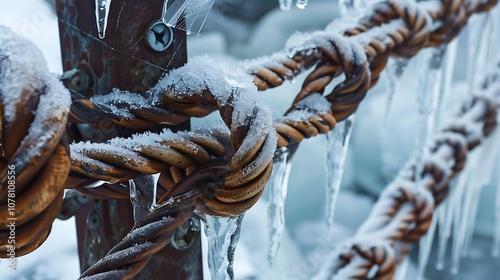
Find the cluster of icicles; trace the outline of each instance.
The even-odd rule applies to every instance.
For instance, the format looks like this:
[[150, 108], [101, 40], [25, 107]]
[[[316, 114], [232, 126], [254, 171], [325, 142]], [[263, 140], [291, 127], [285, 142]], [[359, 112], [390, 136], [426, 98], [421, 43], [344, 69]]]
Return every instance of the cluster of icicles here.
[[[188, 34], [194, 33], [197, 34], [199, 33], [215, 1], [216, 0], [164, 0], [161, 21], [165, 23], [168, 26], [183, 30]], [[112, 0], [95, 0], [95, 14], [98, 34], [100, 39], [104, 39], [108, 22], [108, 18]]]
[[[284, 11], [288, 11], [292, 8], [293, 0], [279, 0], [280, 9]], [[309, 0], [297, 0], [296, 2], [296, 6], [300, 9], [304, 9], [307, 7], [308, 1]]]
[[[447, 244], [453, 233], [451, 272], [458, 273], [460, 257], [465, 254], [471, 242], [476, 212], [478, 208], [480, 189], [489, 183], [492, 171], [484, 173], [480, 184], [473, 188], [465, 187], [468, 181], [478, 179], [475, 168], [466, 168], [458, 179], [449, 199], [442, 203], [437, 210], [437, 219], [434, 219], [427, 235], [420, 243], [418, 278], [422, 279], [427, 265], [436, 229], [439, 225], [439, 240], [437, 269], [443, 269]], [[417, 57], [419, 86], [417, 90], [419, 112], [418, 133], [415, 143], [415, 150], [422, 150], [426, 140], [435, 130], [441, 119], [442, 104], [450, 93], [458, 39], [448, 45], [423, 51]], [[213, 279], [233, 279], [232, 264], [243, 216], [219, 219], [206, 216], [205, 231], [209, 244], [208, 261]], [[285, 228], [284, 208], [290, 171], [292, 166], [290, 155], [286, 147], [276, 151], [273, 174], [268, 184], [269, 200], [268, 218], [270, 242], [268, 258], [271, 264], [278, 251], [281, 238]], [[493, 58], [492, 46], [499, 41], [491, 34], [500, 34], [500, 10], [497, 6], [491, 13], [475, 17], [468, 25], [469, 34], [468, 45], [468, 70], [467, 77], [469, 93], [478, 80], [477, 69], [484, 69]], [[327, 225], [332, 226], [334, 219], [334, 210], [341, 183], [349, 140], [355, 119], [353, 114], [327, 134], [326, 155]], [[194, 15], [204, 20], [215, 0], [197, 1], [174, 1], [170, 3], [165, 0], [162, 19], [167, 25], [185, 30], [189, 33], [193, 31], [198, 32], [201, 27], [192, 22], [186, 21], [179, 23], [179, 17]], [[386, 116], [384, 126], [389, 118], [392, 101], [400, 86], [400, 80], [408, 64], [408, 59], [390, 59], [386, 72], [388, 91]], [[95, 0], [96, 8], [95, 12], [99, 38], [104, 39], [111, 0]], [[493, 255], [498, 257], [500, 249], [500, 190], [496, 198], [495, 229]], [[360, 10], [360, 1], [339, 1], [340, 10], [343, 16]], [[499, 133], [495, 133], [490, 141], [482, 149], [491, 150], [499, 140]], [[291, 10], [293, 0], [279, 0], [280, 8], [285, 11]], [[139, 205], [153, 205], [149, 202], [141, 201], [135, 204], [137, 216], [148, 210]], [[131, 197], [142, 197], [134, 192], [138, 189], [156, 189], [153, 185], [131, 188]], [[491, 161], [490, 166], [495, 166], [497, 152], [490, 152], [487, 160]], [[404, 279], [406, 260], [398, 271], [397, 279]], [[308, 5], [308, 0], [296, 0], [297, 8], [303, 9]], [[422, 163], [423, 153], [419, 159], [419, 169], [423, 168]], [[476, 152], [472, 159], [479, 159], [480, 152]], [[141, 184], [136, 179], [135, 184]], [[477, 166], [473, 163], [468, 166]], [[148, 198], [153, 200], [154, 195]]]

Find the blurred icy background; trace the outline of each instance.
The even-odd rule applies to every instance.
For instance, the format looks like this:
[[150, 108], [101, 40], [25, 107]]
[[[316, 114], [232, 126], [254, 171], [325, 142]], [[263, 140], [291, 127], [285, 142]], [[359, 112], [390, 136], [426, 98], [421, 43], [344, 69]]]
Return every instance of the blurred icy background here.
[[[358, 110], [357, 119], [347, 156], [345, 172], [332, 231], [327, 230], [325, 219], [324, 160], [325, 137], [316, 137], [303, 142], [294, 158], [286, 207], [286, 229], [277, 259], [271, 268], [267, 261], [267, 251], [268, 245], [266, 196], [246, 214], [236, 258], [235, 271], [236, 279], [305, 279], [321, 265], [329, 249], [338, 242], [351, 236], [370, 211], [376, 195], [395, 175], [412, 151], [417, 120], [416, 92], [415, 63], [411, 63], [402, 79], [403, 91], [396, 95], [387, 128], [383, 130], [383, 123], [386, 107], [386, 79], [382, 78], [377, 87], [370, 91]], [[240, 60], [268, 54], [283, 48], [287, 38], [295, 31], [309, 31], [323, 29], [333, 18], [338, 17], [338, 3], [334, 0], [310, 0], [305, 11], [293, 7], [291, 11], [284, 12], [279, 9], [277, 0], [219, 0], [206, 23], [200, 36], [188, 36], [188, 49], [190, 57], [204, 54], [235, 63]], [[48, 240], [34, 253], [18, 259], [18, 272], [14, 274], [7, 271], [5, 260], [0, 266], [0, 279], [76, 279], [79, 275], [74, 220], [64, 222], [56, 221]], [[0, 24], [9, 26], [17, 33], [29, 38], [41, 48], [52, 72], [61, 73], [58, 31], [57, 22], [50, 1], [37, 0], [11, 1], [0, 1]], [[466, 261], [462, 261], [461, 273], [457, 276], [450, 275], [448, 265], [442, 273], [434, 269], [434, 252], [427, 273], [427, 279], [498, 279], [495, 269], [500, 263], [500, 259], [490, 258], [491, 238], [494, 221], [494, 190], [500, 178], [494, 178], [492, 185], [483, 190], [476, 222], [476, 236]], [[288, 108], [302, 82], [300, 78], [294, 83], [287, 83], [279, 88], [267, 91], [263, 95], [273, 109], [277, 119]], [[458, 59], [456, 68], [453, 95], [447, 100], [446, 109], [465, 97], [465, 59]], [[415, 279], [414, 256], [407, 279]], [[461, 39], [458, 56], [464, 58], [465, 40]], [[194, 120], [194, 125], [202, 125], [207, 120]]]

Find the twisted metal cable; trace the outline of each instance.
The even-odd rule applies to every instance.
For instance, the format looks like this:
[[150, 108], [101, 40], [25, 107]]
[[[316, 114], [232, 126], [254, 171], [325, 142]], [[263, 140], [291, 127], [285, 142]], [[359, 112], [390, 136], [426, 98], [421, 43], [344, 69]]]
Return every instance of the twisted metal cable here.
[[[327, 279], [338, 277], [342, 279], [365, 279], [367, 274], [375, 267], [381, 268], [380, 263], [366, 257], [362, 253], [352, 249], [353, 244], [375, 245], [381, 242], [388, 242], [399, 258], [408, 253], [411, 244], [418, 240], [427, 232], [434, 214], [435, 207], [445, 198], [449, 191], [449, 181], [465, 167], [467, 152], [479, 145], [484, 137], [488, 136], [496, 126], [500, 94], [500, 75], [496, 74], [489, 77], [482, 88], [487, 94], [475, 96], [466, 102], [457, 113], [455, 120], [446, 125], [434, 139], [429, 148], [429, 153], [424, 159], [424, 168], [421, 175], [422, 179], [418, 181], [416, 177], [417, 165], [414, 161], [408, 162], [400, 172], [397, 178], [383, 191], [366, 221], [359, 228], [354, 238], [343, 246], [351, 246], [348, 252], [363, 259], [364, 263], [361, 268], [359, 263], [342, 261], [346, 258], [339, 252], [333, 253], [330, 260], [333, 264], [342, 262], [333, 269], [327, 265], [324, 274], [318, 275], [318, 279]], [[393, 274], [398, 258], [390, 259], [385, 265], [391, 267]], [[382, 275], [378, 275], [370, 279], [389, 279]]]
[[[62, 140], [66, 126], [70, 100], [68, 91], [53, 77], [49, 75], [41, 54], [30, 42], [17, 36], [7, 28], [0, 26], [0, 98], [0, 183], [0, 257], [5, 258], [14, 253], [15, 257], [24, 255], [36, 249], [48, 236], [52, 224], [60, 208], [64, 191], [64, 182], [68, 174], [70, 166], [67, 144]], [[14, 233], [14, 244], [11, 239]]]
[[[334, 53], [326, 56], [319, 47], [324, 45], [325, 40], [336, 41], [335, 34], [341, 34], [363, 47], [367, 55], [372, 76], [370, 87], [374, 85], [378, 79], [378, 75], [385, 67], [389, 56], [404, 57], [411, 57], [424, 47], [434, 46], [451, 41], [458, 33], [472, 14], [486, 11], [497, 4], [497, 0], [482, 2], [476, 1], [472, 2], [460, 0], [442, 1], [424, 1], [416, 3], [391, 1], [381, 2], [374, 5], [371, 12], [352, 27], [340, 29], [335, 21], [324, 31], [325, 38], [318, 44], [314, 40], [315, 34], [297, 34], [302, 37], [302, 48], [289, 44], [286, 51], [254, 61], [248, 72], [254, 76], [254, 82], [260, 90], [281, 85], [284, 81], [292, 79], [302, 71], [316, 65], [312, 72], [307, 77], [300, 92], [295, 100], [294, 104], [304, 97], [315, 92], [322, 92], [332, 79], [342, 73], [341, 67], [336, 61], [347, 59], [341, 53]], [[332, 109], [340, 105], [351, 106], [355, 104], [345, 104], [341, 103], [332, 103]], [[341, 114], [333, 116], [338, 122], [346, 117]], [[437, 28], [431, 29], [431, 25], [437, 25]], [[292, 43], [297, 40], [293, 37]]]
[[[152, 169], [143, 173], [156, 173], [166, 168], [167, 163], [152, 164], [151, 159], [164, 160], [157, 153], [162, 150], [159, 145], [172, 146], [183, 150], [184, 154], [199, 162], [191, 173], [177, 182], [171, 191], [158, 200], [159, 205], [101, 260], [84, 272], [81, 279], [100, 279], [104, 277], [129, 278], [136, 274], [153, 254], [163, 248], [169, 241], [175, 230], [187, 220], [195, 210], [215, 216], [233, 216], [245, 212], [259, 199], [268, 180], [272, 169], [272, 160], [277, 141], [271, 121], [269, 109], [260, 101], [257, 92], [241, 85], [217, 84], [219, 91], [215, 91], [211, 84], [205, 81], [213, 81], [212, 76], [223, 71], [213, 66], [213, 61], [195, 61], [189, 67], [173, 70], [159, 83], [159, 87], [166, 87], [158, 98], [208, 100], [210, 105], [220, 110], [222, 118], [230, 130], [229, 141], [231, 145], [229, 157], [218, 160], [210, 156], [223, 156], [224, 148], [214, 139], [191, 133], [185, 135], [191, 139], [203, 139], [203, 145], [195, 146], [179, 142], [187, 139], [178, 137], [167, 142], [164, 135], [153, 136], [152, 142], [142, 143], [143, 138], [152, 139], [151, 134], [129, 139], [114, 139], [99, 146], [79, 147], [77, 143], [70, 148], [85, 156], [77, 158], [83, 165], [101, 166], [113, 164], [132, 171], [141, 171], [146, 167]], [[129, 149], [118, 154], [111, 152], [118, 146]], [[197, 80], [201, 69], [205, 69], [206, 80]], [[167, 164], [178, 168], [188, 166], [171, 162]], [[149, 152], [152, 145], [156, 145], [157, 151]], [[138, 157], [128, 153], [134, 150], [138, 153]], [[200, 71], [192, 71], [191, 66]], [[100, 168], [100, 172], [107, 168]], [[205, 151], [210, 150], [211, 154]], [[177, 142], [178, 146], [173, 146]]]
[[[403, 57], [411, 57], [423, 48], [448, 43], [456, 36], [472, 14], [489, 10], [496, 5], [497, 0], [490, 0], [483, 3], [460, 0], [426, 1], [415, 3], [391, 0], [375, 4], [369, 16], [363, 18], [353, 27], [339, 30], [334, 22], [323, 31], [306, 34], [297, 34], [290, 39], [285, 50], [268, 57], [261, 58], [245, 63], [244, 67], [254, 78], [254, 84], [261, 90], [281, 85], [287, 80], [291, 80], [308, 68], [315, 67], [305, 80], [301, 90], [297, 95], [287, 115], [296, 109], [296, 103], [313, 93], [323, 93], [326, 86], [336, 77], [342, 73], [346, 76], [345, 82], [340, 84], [326, 96], [331, 105], [331, 112], [313, 115], [308, 119], [297, 121], [277, 120], [274, 125], [278, 132], [279, 146], [285, 146], [333, 129], [335, 123], [344, 119], [354, 112], [366, 93], [367, 89], [375, 85], [379, 78], [379, 74], [385, 67], [390, 56]], [[89, 123], [98, 127], [104, 124], [128, 127], [148, 127], [155, 123], [177, 124], [193, 116], [202, 117], [212, 112], [215, 108], [202, 99], [176, 99], [164, 98], [154, 107], [150, 102], [138, 101], [142, 106], [132, 105], [118, 101], [100, 103], [98, 97], [94, 102], [85, 99], [75, 100], [72, 106], [70, 121], [77, 123]], [[120, 106], [127, 110], [126, 114], [115, 114], [110, 106]]]
[[[268, 134], [258, 139], [257, 145], [246, 136], [254, 133], [262, 122], [258, 117], [258, 105], [253, 111], [237, 113], [239, 97], [234, 100], [234, 94], [238, 91], [233, 85], [231, 94], [222, 99], [217, 89], [207, 85], [194, 91], [189, 91], [187, 86], [179, 90], [174, 83], [180, 79], [172, 79], [171, 84], [164, 87], [161, 93], [155, 95], [160, 100], [155, 104], [144, 104], [141, 97], [131, 104], [121, 101], [91, 102], [84, 99], [74, 100], [69, 120], [75, 123], [88, 123], [97, 126], [112, 124], [118, 126], [134, 128], [146, 128], [154, 123], [177, 124], [192, 116], [203, 116], [216, 109], [220, 110], [223, 119], [231, 130], [230, 140], [232, 151], [230, 164], [225, 160], [204, 162], [186, 167], [183, 171], [164, 156], [154, 157], [156, 150], [151, 151], [150, 147], [128, 152], [133, 158], [116, 157], [105, 150], [112, 144], [98, 152], [88, 149], [74, 155], [71, 179], [73, 184], [83, 182], [90, 175], [97, 175], [112, 182], [133, 177], [134, 172], [149, 173], [168, 170], [162, 177], [169, 187], [164, 197], [178, 196], [195, 190], [203, 195], [192, 195], [202, 202], [195, 203], [199, 210], [216, 216], [234, 215], [248, 209], [260, 196], [271, 171], [271, 165], [273, 136]], [[309, 48], [302, 45], [290, 46], [296, 48], [291, 60], [286, 53], [280, 54], [282, 61], [269, 63], [264, 68], [254, 66], [255, 84], [261, 89], [282, 84], [285, 80], [293, 78], [305, 69], [318, 65], [307, 78], [302, 91], [294, 102], [294, 106], [314, 92], [322, 92], [335, 76], [345, 72], [346, 81], [335, 88], [326, 98], [332, 104], [328, 111], [306, 107], [310, 115], [306, 118], [297, 120], [284, 118], [282, 122], [267, 125], [265, 131], [269, 132], [274, 125], [278, 131], [279, 145], [286, 145], [333, 129], [336, 122], [345, 118], [354, 111], [368, 89], [376, 83], [389, 55], [412, 56], [431, 41], [432, 34], [429, 30], [430, 20], [439, 20], [447, 24], [447, 15], [455, 17], [460, 9], [449, 9], [456, 12], [447, 12], [450, 7], [462, 6], [462, 2], [443, 1], [439, 6], [428, 3], [417, 4], [420, 8], [409, 5], [398, 5], [393, 2], [381, 6], [380, 14], [387, 13], [391, 20], [385, 20], [368, 19], [369, 26], [359, 34], [344, 34], [347, 39], [328, 30], [314, 38]], [[492, 0], [481, 4], [464, 4], [467, 17], [476, 12], [485, 11], [497, 3]], [[369, 32], [377, 27], [394, 22], [394, 31], [384, 35], [379, 32]], [[192, 186], [206, 186], [210, 181], [223, 182], [204, 191]], [[171, 154], [175, 157], [187, 156], [185, 151], [174, 149]], [[172, 148], [155, 142], [153, 146], [162, 146], [161, 151]], [[146, 257], [132, 262], [138, 265], [145, 262]], [[133, 274], [137, 267], [129, 266], [126, 270]], [[67, 154], [61, 151], [61, 161], [68, 159]], [[44, 156], [49, 157], [58, 153], [45, 152]], [[451, 30], [461, 29], [457, 22]], [[300, 108], [293, 108], [288, 115], [296, 110], [305, 111]], [[120, 110], [120, 106], [126, 107], [126, 111]], [[163, 238], [156, 246], [162, 246]], [[227, 106], [226, 102], [231, 103], [235, 107]], [[105, 269], [119, 266], [115, 264]], [[52, 147], [48, 144], [43, 147]]]

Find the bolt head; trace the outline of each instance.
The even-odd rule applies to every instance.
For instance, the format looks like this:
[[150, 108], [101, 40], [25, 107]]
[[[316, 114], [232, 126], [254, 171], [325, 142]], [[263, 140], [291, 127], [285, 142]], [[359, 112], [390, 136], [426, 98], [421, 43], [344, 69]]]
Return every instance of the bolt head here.
[[173, 40], [174, 33], [172, 29], [166, 25], [161, 21], [156, 21], [149, 27], [148, 31], [145, 36], [146, 41], [148, 46], [155, 51], [162, 52], [166, 50], [172, 44]]

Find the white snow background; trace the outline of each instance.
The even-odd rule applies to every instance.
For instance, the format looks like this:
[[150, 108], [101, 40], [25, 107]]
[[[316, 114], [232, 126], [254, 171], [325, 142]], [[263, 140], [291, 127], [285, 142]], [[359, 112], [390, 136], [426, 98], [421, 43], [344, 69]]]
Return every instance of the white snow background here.
[[[342, 189], [336, 208], [335, 224], [329, 232], [326, 227], [324, 177], [325, 138], [320, 136], [304, 141], [294, 157], [285, 211], [286, 215], [286, 229], [274, 266], [270, 268], [267, 259], [268, 238], [266, 194], [245, 216], [236, 255], [235, 268], [236, 279], [305, 279], [322, 265], [328, 251], [336, 243], [351, 236], [370, 211], [376, 194], [389, 182], [412, 152], [418, 115], [415, 92], [416, 81], [411, 74], [415, 72], [415, 64], [411, 62], [401, 82], [406, 92], [400, 92], [395, 96], [387, 129], [383, 129], [387, 95], [385, 77], [381, 78], [378, 86], [369, 92], [357, 111], [356, 122], [347, 156]], [[211, 13], [200, 36], [188, 36], [188, 57], [205, 54], [234, 64], [243, 59], [269, 54], [283, 48], [287, 38], [295, 31], [309, 31], [322, 29], [338, 14], [337, 1], [310, 0], [309, 5], [304, 11], [294, 7], [290, 12], [283, 12], [276, 8], [251, 23], [224, 15], [245, 9], [257, 15], [264, 14], [258, 5], [269, 6], [269, 1], [246, 0], [233, 1], [225, 0], [229, 5], [225, 13]], [[0, 279], [77, 279], [79, 273], [74, 220], [62, 221], [56, 220], [48, 240], [34, 252], [17, 260], [17, 273], [8, 272], [5, 259], [0, 265]], [[0, 24], [8, 26], [18, 33], [33, 41], [42, 51], [52, 72], [60, 74], [61, 70], [57, 20], [47, 1], [37, 0], [9, 1], [1, 0], [0, 5]], [[493, 271], [493, 267], [500, 264], [500, 259], [488, 258], [491, 243], [484, 241], [479, 249], [473, 247], [469, 258], [472, 263], [481, 261], [482, 267], [468, 265], [456, 279], [490, 279], [491, 273], [479, 278], [478, 272]], [[294, 83], [285, 83], [282, 87], [264, 92], [263, 96], [273, 109], [274, 118], [278, 118], [287, 109], [301, 85], [305, 75], [301, 75]], [[492, 185], [483, 190], [476, 223], [476, 232], [483, 236], [491, 236], [493, 228], [494, 201], [497, 178]], [[458, 59], [456, 68], [454, 90], [445, 107], [449, 108], [466, 96], [464, 81], [466, 59]], [[204, 119], [192, 121], [195, 127], [219, 118], [215, 114]], [[414, 279], [414, 266], [412, 262], [407, 279]], [[464, 47], [461, 42], [459, 56], [463, 55]], [[433, 271], [434, 264], [429, 265]], [[445, 279], [441, 277], [428, 279]]]

